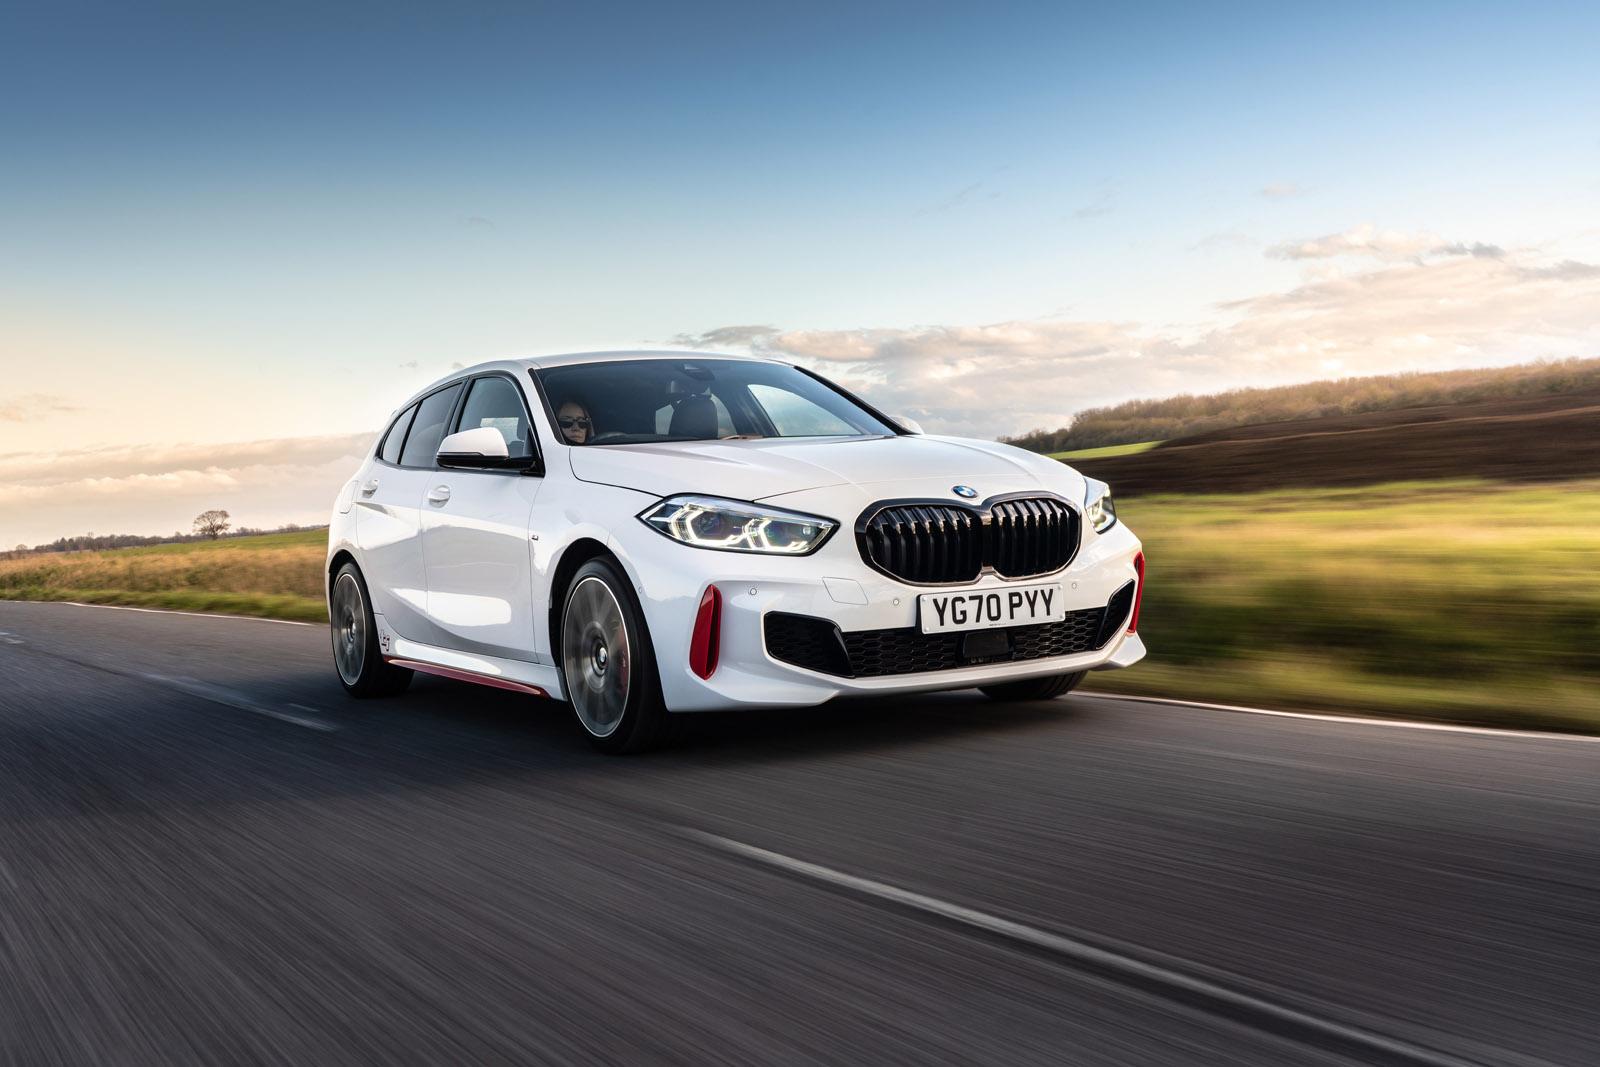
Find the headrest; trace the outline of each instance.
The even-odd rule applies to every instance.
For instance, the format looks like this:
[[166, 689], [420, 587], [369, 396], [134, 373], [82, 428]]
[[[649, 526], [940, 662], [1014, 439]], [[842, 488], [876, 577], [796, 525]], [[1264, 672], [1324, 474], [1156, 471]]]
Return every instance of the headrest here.
[[669, 427], [669, 436], [695, 439], [714, 439], [718, 437], [718, 416], [714, 400], [707, 393], [687, 397], [676, 402]]

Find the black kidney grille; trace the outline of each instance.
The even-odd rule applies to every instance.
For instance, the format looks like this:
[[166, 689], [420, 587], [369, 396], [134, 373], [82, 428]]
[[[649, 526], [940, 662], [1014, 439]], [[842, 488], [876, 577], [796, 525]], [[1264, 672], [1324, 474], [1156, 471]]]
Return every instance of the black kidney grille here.
[[[923, 634], [915, 627], [843, 632], [830, 620], [787, 613], [768, 613], [764, 622], [767, 649], [772, 658], [824, 674], [858, 678], [940, 671], [970, 665], [962, 654], [965, 633]], [[1134, 585], [1130, 582], [1113, 596], [1107, 606], [1072, 611], [1060, 622], [1009, 628], [1010, 652], [1000, 660], [1021, 661], [1076, 654], [1104, 648], [1125, 623], [1131, 607]]]
[[1079, 514], [1054, 497], [1030, 497], [997, 501], [983, 510], [945, 503], [910, 503], [881, 506], [858, 526], [858, 545], [865, 562], [893, 577], [920, 585], [974, 581], [987, 565], [1004, 577], [1023, 577], [1054, 572], [1069, 563], [1079, 546]]
[[1017, 577], [1046, 573], [1063, 567], [1075, 554], [1078, 538], [1077, 513], [1062, 502], [1049, 498], [1024, 498], [997, 502], [990, 509], [987, 562], [1002, 576]]
[[890, 506], [879, 510], [861, 529], [858, 540], [864, 558], [889, 574], [922, 583], [970, 582], [980, 575], [984, 561], [984, 537], [981, 516], [973, 510], [956, 505], [931, 503]]

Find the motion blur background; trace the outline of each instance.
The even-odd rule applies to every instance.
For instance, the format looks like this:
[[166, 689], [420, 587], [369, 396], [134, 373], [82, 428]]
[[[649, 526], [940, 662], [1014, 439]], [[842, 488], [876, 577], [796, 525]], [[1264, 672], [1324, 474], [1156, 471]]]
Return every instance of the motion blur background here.
[[815, 367], [936, 433], [1011, 437], [1110, 481], [1150, 552], [1149, 663], [1103, 683], [1159, 694], [1588, 729], [1600, 722], [1600, 581], [1593, 568], [1600, 518], [1600, 290], [1600, 83], [1593, 63], [1600, 18], [1594, 5], [1133, 6], [721, 5], [58, 5], [7, 7], [0, 39], [0, 539], [0, 594], [316, 618], [322, 615], [316, 531], [95, 551], [184, 532], [199, 511], [226, 508], [236, 530], [315, 524], [393, 404], [449, 368], [509, 354], [668, 344], [772, 354]]

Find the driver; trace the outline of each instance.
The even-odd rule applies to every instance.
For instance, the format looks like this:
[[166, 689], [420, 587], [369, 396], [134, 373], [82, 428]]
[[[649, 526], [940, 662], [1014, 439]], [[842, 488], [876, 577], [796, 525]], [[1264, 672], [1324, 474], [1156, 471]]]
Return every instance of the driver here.
[[574, 399], [568, 399], [561, 404], [557, 412], [558, 429], [569, 444], [580, 445], [587, 443], [593, 432], [593, 423], [587, 408], [580, 402]]

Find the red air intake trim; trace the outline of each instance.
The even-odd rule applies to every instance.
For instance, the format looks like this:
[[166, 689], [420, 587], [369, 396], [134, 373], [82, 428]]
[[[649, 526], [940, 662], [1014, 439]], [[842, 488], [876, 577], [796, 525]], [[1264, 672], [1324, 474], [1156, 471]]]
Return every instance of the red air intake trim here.
[[718, 667], [720, 639], [721, 595], [715, 584], [707, 587], [699, 606], [693, 630], [689, 654], [689, 663], [692, 671], [702, 679], [709, 679]]
[[1128, 624], [1127, 632], [1132, 634], [1137, 632], [1140, 610], [1145, 583], [1145, 574], [1146, 564], [1144, 552], [1140, 551], [1134, 559], [1134, 566], [1137, 576], [1137, 583], [1133, 609]]

